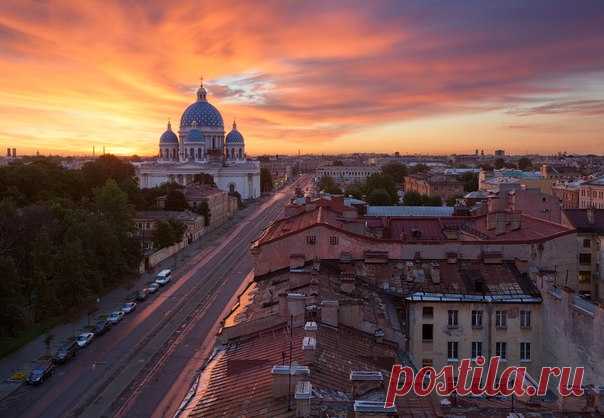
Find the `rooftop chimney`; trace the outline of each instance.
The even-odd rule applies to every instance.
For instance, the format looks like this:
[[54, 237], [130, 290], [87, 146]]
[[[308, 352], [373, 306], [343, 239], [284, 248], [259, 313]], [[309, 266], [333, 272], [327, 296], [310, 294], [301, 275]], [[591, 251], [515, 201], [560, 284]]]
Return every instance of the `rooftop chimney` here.
[[301, 293], [287, 293], [287, 300], [288, 312], [290, 316], [293, 316], [294, 320], [294, 325], [301, 325], [302, 321], [304, 321], [305, 308], [305, 304], [306, 296]]
[[291, 381], [293, 388], [300, 380], [308, 380], [310, 376], [310, 370], [307, 366], [293, 365], [292, 364], [291, 371], [289, 365], [274, 365], [271, 370], [272, 380], [272, 394], [273, 398], [279, 398], [288, 396], [289, 378], [291, 372]]
[[352, 384], [352, 399], [354, 400], [357, 396], [361, 396], [365, 393], [373, 389], [379, 388], [383, 387], [384, 380], [383, 375], [380, 371], [356, 371], [354, 370], [350, 372], [349, 379]]
[[311, 408], [310, 406], [312, 394], [312, 385], [310, 381], [299, 381], [296, 385], [295, 391], [296, 411], [296, 417], [301, 418], [306, 418], [311, 416]]
[[307, 336], [303, 338], [302, 344], [302, 348], [304, 356], [304, 360], [305, 364], [310, 364], [314, 362], [315, 358], [317, 343], [316, 339], [313, 337]]
[[306, 322], [304, 328], [306, 336], [316, 338], [316, 335], [318, 330], [318, 326], [316, 322], [314, 321], [308, 321], [310, 322]]

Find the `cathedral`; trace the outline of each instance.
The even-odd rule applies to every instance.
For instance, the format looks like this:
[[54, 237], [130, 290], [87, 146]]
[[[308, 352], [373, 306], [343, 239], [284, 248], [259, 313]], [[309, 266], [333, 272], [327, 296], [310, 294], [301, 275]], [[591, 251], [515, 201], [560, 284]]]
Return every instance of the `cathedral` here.
[[141, 188], [151, 188], [167, 182], [174, 182], [184, 185], [193, 182], [196, 174], [210, 174], [220, 189], [229, 192], [238, 192], [243, 200], [260, 197], [260, 162], [246, 158], [244, 138], [233, 121], [232, 131], [225, 135], [223, 119], [218, 109], [207, 101], [207, 92], [202, 82], [197, 92], [197, 100], [186, 108], [181, 117], [178, 132], [174, 132], [169, 121], [166, 130], [160, 137], [158, 157], [153, 161], [136, 163], [136, 174]]

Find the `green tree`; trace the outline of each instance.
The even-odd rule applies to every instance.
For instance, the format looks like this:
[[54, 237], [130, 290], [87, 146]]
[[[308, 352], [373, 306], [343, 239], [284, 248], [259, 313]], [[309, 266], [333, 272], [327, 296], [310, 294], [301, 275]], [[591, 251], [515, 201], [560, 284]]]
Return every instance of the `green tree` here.
[[183, 211], [189, 208], [189, 206], [183, 193], [179, 190], [171, 189], [166, 196], [165, 205], [165, 210], [174, 211]]
[[367, 196], [369, 196], [372, 191], [379, 189], [385, 190], [388, 194], [390, 198], [389, 200], [389, 204], [396, 204], [398, 201], [398, 188], [396, 183], [390, 176], [379, 173], [375, 173], [368, 177], [366, 181], [365, 186]]
[[409, 169], [410, 174], [424, 173], [429, 171], [430, 169], [426, 164], [420, 163], [413, 166]]
[[327, 176], [323, 176], [319, 181], [318, 185], [320, 190], [326, 193], [335, 194], [341, 194], [342, 192], [333, 178], [334, 177]]
[[459, 177], [459, 180], [463, 182], [464, 186], [464, 191], [466, 192], [470, 192], [478, 190], [479, 184], [478, 178], [478, 174], [470, 172], [466, 172]]
[[382, 167], [382, 174], [389, 176], [397, 183], [401, 183], [404, 181], [404, 177], [408, 175], [407, 167], [403, 164], [395, 162], [392, 162], [387, 164]]
[[461, 198], [461, 196], [450, 196], [446, 201], [446, 205], [450, 207], [454, 207], [457, 202], [457, 199]]
[[423, 200], [421, 194], [417, 192], [411, 191], [407, 192], [405, 192], [403, 199], [403, 204], [407, 206], [422, 206], [423, 204]]
[[209, 226], [211, 217], [211, 212], [208, 203], [204, 200], [193, 210], [197, 213], [203, 216], [204, 218], [204, 222], [205, 226]]
[[182, 222], [170, 219], [171, 220], [158, 222], [153, 232], [153, 240], [155, 248], [158, 249], [168, 247], [182, 241], [186, 227]]
[[260, 172], [260, 176], [261, 190], [262, 193], [270, 192], [274, 189], [274, 184], [271, 172], [268, 168], [264, 167], [262, 167]]
[[519, 169], [524, 171], [529, 169], [532, 168], [532, 162], [529, 158], [525, 157], [523, 157], [519, 159], [518, 163], [518, 167]]
[[363, 199], [365, 192], [364, 186], [358, 183], [354, 183], [354, 184], [349, 185], [345, 190], [344, 194], [347, 196], [351, 196], [357, 199]]
[[392, 203], [390, 194], [384, 189], [379, 188], [373, 190], [368, 194], [367, 198], [367, 202], [369, 205], [382, 206], [390, 205]]

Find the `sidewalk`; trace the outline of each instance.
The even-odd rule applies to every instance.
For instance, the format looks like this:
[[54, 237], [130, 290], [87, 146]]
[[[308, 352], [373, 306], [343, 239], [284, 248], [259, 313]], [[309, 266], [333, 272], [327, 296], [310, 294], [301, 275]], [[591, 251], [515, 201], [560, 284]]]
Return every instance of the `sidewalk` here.
[[39, 336], [19, 349], [0, 360], [0, 401], [8, 396], [21, 385], [24, 381], [10, 379], [16, 375], [27, 376], [35, 363], [39, 358], [47, 354], [45, 339], [50, 333], [54, 337], [49, 351], [52, 355], [64, 341], [83, 332], [85, 327], [90, 324], [94, 324], [97, 317], [103, 314], [107, 315], [120, 308], [123, 303], [131, 298], [135, 291], [144, 287], [149, 282], [153, 280], [156, 273], [165, 268], [175, 270], [191, 262], [193, 257], [203, 252], [208, 252], [220, 243], [221, 238], [258, 207], [268, 199], [265, 195], [236, 213], [231, 219], [175, 254], [159, 263], [151, 272], [141, 274], [138, 278], [112, 290], [100, 299], [97, 305], [98, 309], [90, 315], [84, 314], [74, 322], [58, 325], [47, 333]]

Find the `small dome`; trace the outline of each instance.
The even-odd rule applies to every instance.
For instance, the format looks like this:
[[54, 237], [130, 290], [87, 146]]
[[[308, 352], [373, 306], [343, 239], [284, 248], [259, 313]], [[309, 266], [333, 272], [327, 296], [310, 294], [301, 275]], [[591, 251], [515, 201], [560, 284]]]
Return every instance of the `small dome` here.
[[237, 129], [236, 122], [233, 122], [233, 129], [227, 134], [226, 139], [226, 145], [243, 145], [244, 141], [244, 139], [242, 135]]
[[197, 129], [192, 129], [186, 134], [185, 141], [188, 142], [204, 142], [204, 139], [203, 135], [201, 131]]
[[167, 130], [161, 135], [160, 140], [160, 144], [178, 144], [178, 138], [175, 133], [171, 130], [171, 125], [168, 121]]

